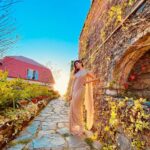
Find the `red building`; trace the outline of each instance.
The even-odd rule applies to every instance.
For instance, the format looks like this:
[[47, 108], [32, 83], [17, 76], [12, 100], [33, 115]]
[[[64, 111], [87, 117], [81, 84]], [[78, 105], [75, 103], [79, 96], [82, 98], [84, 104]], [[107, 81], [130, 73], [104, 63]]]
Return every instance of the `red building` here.
[[7, 71], [8, 71], [8, 77], [9, 79], [16, 78], [20, 78], [33, 82], [37, 82], [52, 85], [55, 83], [51, 70], [35, 61], [29, 58], [28, 58], [21, 56], [7, 56], [0, 60], [0, 70]]

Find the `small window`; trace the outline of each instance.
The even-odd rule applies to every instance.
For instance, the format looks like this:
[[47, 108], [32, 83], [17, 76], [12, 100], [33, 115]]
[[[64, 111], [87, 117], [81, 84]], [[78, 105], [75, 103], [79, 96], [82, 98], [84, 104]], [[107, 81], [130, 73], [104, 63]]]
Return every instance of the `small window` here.
[[38, 78], [38, 71], [35, 71], [35, 80], [38, 80], [39, 76]]
[[38, 71], [32, 70], [33, 69], [28, 69], [27, 72], [27, 79], [38, 80]]
[[32, 79], [33, 77], [33, 70], [32, 69], [28, 69], [27, 72], [27, 79]]

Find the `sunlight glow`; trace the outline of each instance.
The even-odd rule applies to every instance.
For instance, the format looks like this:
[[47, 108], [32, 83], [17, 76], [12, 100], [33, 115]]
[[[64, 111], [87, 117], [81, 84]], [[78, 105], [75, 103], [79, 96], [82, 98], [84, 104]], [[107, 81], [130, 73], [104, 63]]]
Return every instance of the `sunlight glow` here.
[[60, 76], [58, 77], [60, 78], [55, 78], [55, 82], [56, 82], [54, 86], [54, 89], [59, 91], [60, 95], [64, 95], [66, 91], [69, 79], [68, 73], [64, 72], [62, 72]]

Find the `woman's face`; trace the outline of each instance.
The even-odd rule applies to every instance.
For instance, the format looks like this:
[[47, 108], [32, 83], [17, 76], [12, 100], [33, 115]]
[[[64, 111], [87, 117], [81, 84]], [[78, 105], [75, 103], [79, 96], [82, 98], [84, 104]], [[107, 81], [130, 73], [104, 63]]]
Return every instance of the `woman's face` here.
[[80, 69], [82, 66], [83, 65], [79, 62], [76, 62], [75, 65], [77, 69]]

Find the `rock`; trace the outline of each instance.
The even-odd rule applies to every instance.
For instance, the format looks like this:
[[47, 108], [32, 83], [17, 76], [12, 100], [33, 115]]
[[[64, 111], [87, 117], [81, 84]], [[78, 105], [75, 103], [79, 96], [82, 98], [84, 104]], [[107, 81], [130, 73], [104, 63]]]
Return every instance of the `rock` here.
[[122, 134], [117, 134], [116, 136], [116, 140], [117, 144], [120, 149], [121, 150], [131, 150], [130, 142], [127, 138], [127, 137]]
[[97, 150], [101, 150], [102, 148], [102, 144], [98, 141], [94, 141], [92, 144], [93, 148], [95, 148]]
[[15, 142], [16, 141], [17, 142], [25, 140], [30, 140], [34, 137], [30, 134], [24, 134], [20, 136], [13, 141]]
[[56, 131], [62, 135], [63, 134], [69, 134], [69, 129], [67, 128], [60, 128], [62, 129], [59, 129]]
[[91, 131], [86, 130], [85, 133], [87, 137], [89, 137], [93, 136], [93, 132]]
[[50, 135], [46, 135], [39, 137], [37, 137], [37, 138], [33, 140], [33, 148], [36, 148], [34, 149], [39, 148], [52, 148], [63, 147], [65, 145], [65, 141], [60, 135], [56, 134], [48, 134]]
[[58, 124], [58, 128], [62, 128], [67, 126], [68, 128], [68, 123], [66, 122], [61, 123], [63, 122], [59, 123]]
[[115, 96], [117, 95], [117, 90], [113, 90], [107, 89], [106, 91], [106, 95]]
[[33, 123], [32, 121], [32, 123], [29, 127], [28, 126], [26, 130], [33, 135], [37, 132], [38, 126], [39, 128], [40, 122], [38, 121]]
[[[82, 139], [76, 136], [70, 136], [68, 125], [68, 115], [67, 113], [68, 107], [65, 106], [63, 101], [58, 100], [54, 100], [54, 103], [52, 100], [53, 105], [51, 105], [51, 101], [47, 106], [29, 125], [25, 130], [20, 133], [18, 137], [14, 140], [12, 141], [16, 142], [20, 140], [24, 140], [27, 142], [22, 144], [18, 143], [17, 145], [13, 146], [12, 146], [10, 150], [21, 150], [25, 149], [32, 150], [90, 150], [90, 148], [88, 144]], [[54, 112], [53, 111], [52, 107], [57, 108], [55, 109], [56, 113]], [[58, 108], [55, 107], [59, 106], [58, 107]], [[62, 114], [59, 113], [62, 112]]]
[[40, 130], [38, 133], [38, 137], [51, 134], [55, 133], [55, 130], [50, 130], [46, 131]]
[[75, 150], [90, 150], [90, 147], [88, 146], [84, 147], [75, 148]]
[[42, 130], [46, 131], [47, 130], [54, 130], [58, 127], [56, 127], [56, 123], [42, 122]]
[[83, 140], [76, 136], [70, 136], [65, 139], [68, 141], [69, 148], [76, 148], [83, 147], [87, 146], [87, 143]]
[[17, 145], [10, 147], [12, 148], [7, 148], [7, 150], [21, 150], [26, 146], [23, 144], [17, 144]]

